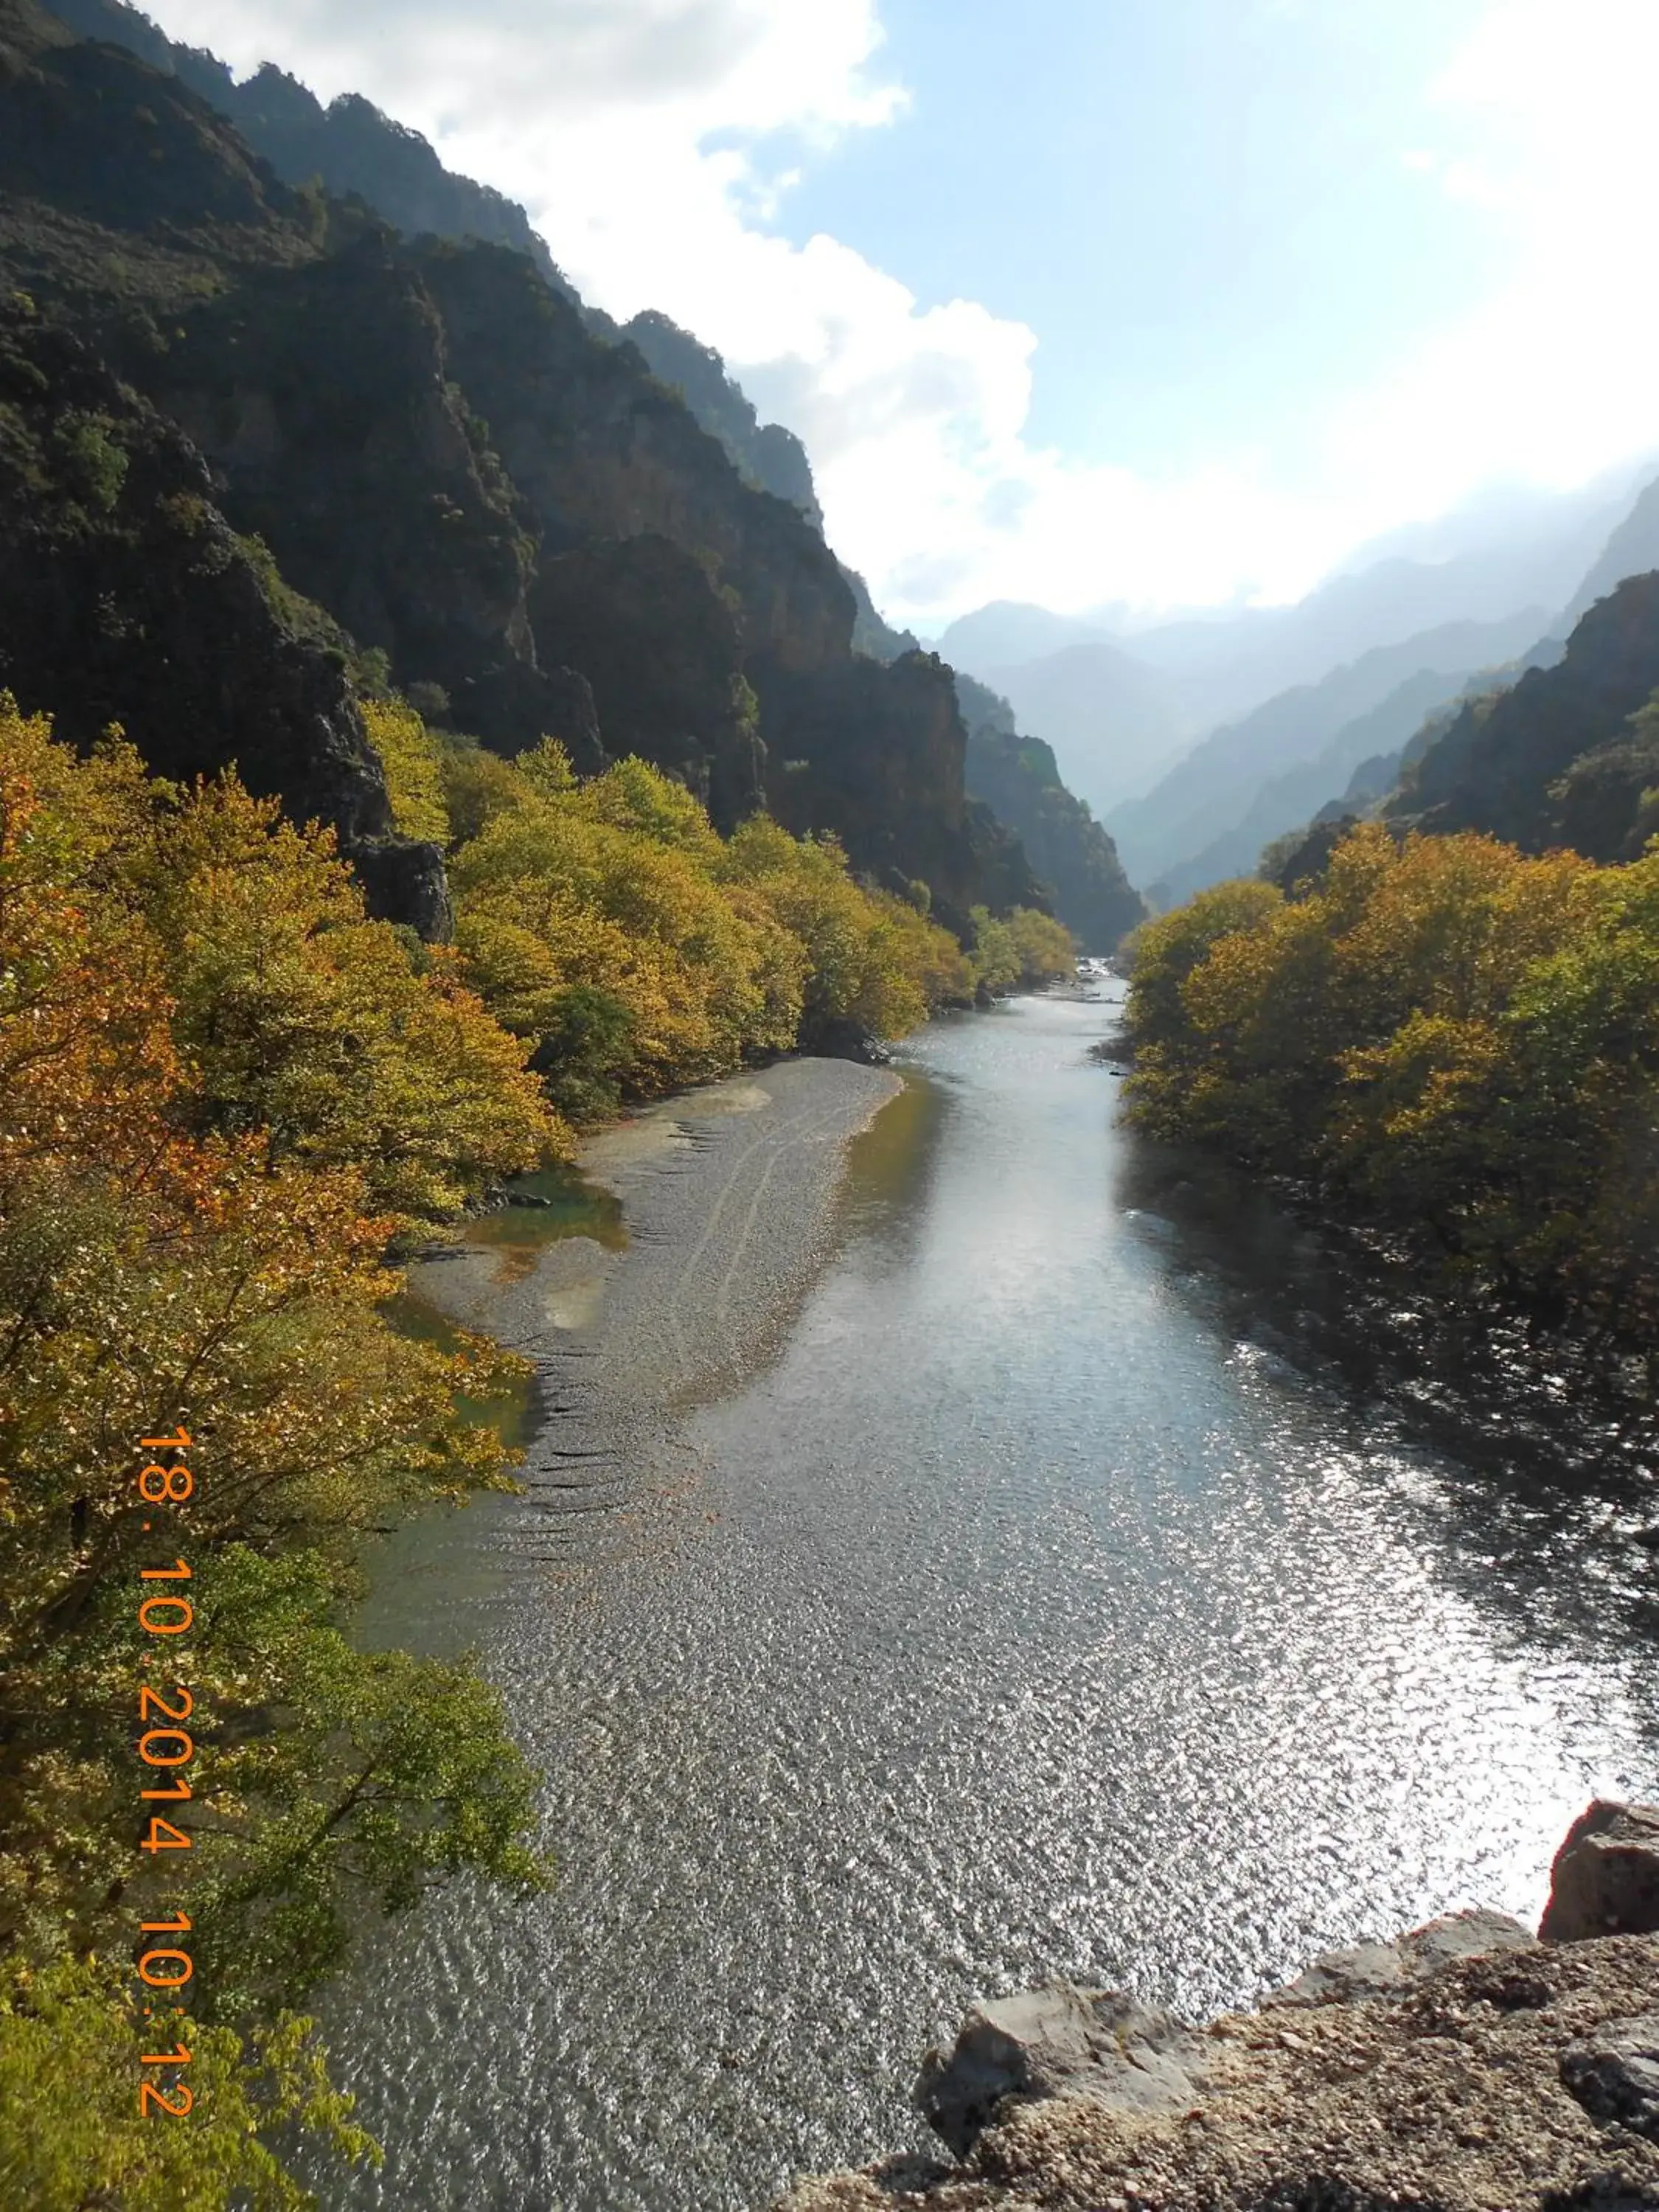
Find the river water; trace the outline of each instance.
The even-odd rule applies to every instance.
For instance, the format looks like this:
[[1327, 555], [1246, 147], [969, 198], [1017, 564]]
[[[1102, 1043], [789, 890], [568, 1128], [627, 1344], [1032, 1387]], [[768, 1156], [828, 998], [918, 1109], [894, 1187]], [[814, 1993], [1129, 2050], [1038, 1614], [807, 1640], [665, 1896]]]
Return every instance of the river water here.
[[694, 1412], [685, 1479], [632, 1508], [632, 1540], [574, 1566], [507, 1573], [512, 1504], [477, 1509], [441, 1580], [403, 1577], [380, 1604], [376, 1632], [477, 1643], [547, 1784], [556, 1890], [526, 1905], [459, 1891], [377, 1941], [325, 2012], [343, 2072], [390, 2154], [380, 2176], [320, 2184], [325, 2204], [513, 2212], [759, 2212], [792, 2172], [858, 2161], [921, 2139], [905, 2099], [920, 2055], [973, 1998], [1070, 1972], [1201, 2014], [1250, 1998], [1318, 1950], [1476, 1901], [1535, 1915], [1554, 1844], [1591, 1792], [1659, 1795], [1659, 1554], [1633, 1540], [1646, 1508], [1629, 1466], [1559, 1449], [1501, 1411], [1470, 1412], [1462, 1444], [1425, 1426], [1411, 1394], [1360, 1387], [1329, 1351], [1343, 1284], [1332, 1255], [1230, 1181], [1151, 1152], [1114, 1121], [1117, 1083], [1085, 1055], [1110, 1006], [1042, 998], [935, 1026], [905, 1049], [906, 1091], [855, 1144], [836, 1252], [776, 1358], [739, 1394]]

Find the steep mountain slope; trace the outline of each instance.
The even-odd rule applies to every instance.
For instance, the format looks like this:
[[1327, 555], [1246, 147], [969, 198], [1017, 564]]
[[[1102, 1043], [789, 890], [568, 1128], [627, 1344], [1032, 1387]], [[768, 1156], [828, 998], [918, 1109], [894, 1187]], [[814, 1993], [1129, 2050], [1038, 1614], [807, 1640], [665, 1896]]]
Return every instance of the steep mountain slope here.
[[337, 198], [356, 194], [404, 233], [502, 244], [529, 255], [556, 288], [569, 289], [522, 208], [491, 189], [447, 171], [426, 140], [391, 120], [366, 100], [348, 93], [325, 107], [299, 82], [268, 64], [240, 85], [226, 65], [210, 53], [172, 40], [148, 17], [125, 0], [59, 0], [51, 12], [81, 39], [106, 41], [131, 51], [161, 76], [175, 77], [234, 124], [241, 138], [289, 185], [300, 187], [315, 177]]
[[1650, 703], [1659, 687], [1659, 573], [1629, 577], [1582, 616], [1558, 665], [1529, 669], [1511, 688], [1468, 703], [1410, 768], [1383, 812], [1396, 825], [1440, 833], [1482, 830], [1534, 853], [1564, 843], [1601, 861], [1633, 859], [1659, 823], [1659, 734]]
[[[60, 0], [52, 12], [81, 37], [123, 46], [164, 76], [174, 76], [223, 114], [283, 180], [297, 188], [317, 178], [332, 195], [359, 197], [404, 234], [500, 244], [528, 255], [554, 288], [581, 305], [521, 206], [490, 188], [447, 170], [428, 143], [356, 94], [343, 94], [325, 107], [303, 84], [268, 64], [241, 83], [211, 54], [171, 40], [148, 17], [124, 0]], [[718, 438], [749, 482], [797, 505], [821, 529], [822, 520], [805, 450], [793, 434], [777, 424], [763, 425], [718, 354], [658, 312], [647, 310], [621, 327], [599, 310], [583, 307], [584, 317], [605, 337], [635, 344], [655, 375], [678, 391], [702, 427]]]
[[1108, 953], [1146, 916], [1146, 905], [1125, 877], [1112, 841], [1060, 780], [1051, 749], [1040, 740], [1019, 736], [1010, 703], [958, 671], [954, 682], [969, 733], [967, 767], [969, 789], [1018, 835], [1027, 856], [1053, 897], [1054, 911], [1087, 952]]
[[[1153, 888], [1162, 905], [1178, 905], [1207, 885], [1253, 872], [1263, 848], [1286, 832], [1314, 820], [1328, 803], [1347, 797], [1357, 769], [1383, 757], [1397, 757], [1407, 742], [1447, 698], [1448, 677], [1431, 670], [1419, 670], [1396, 687], [1377, 706], [1340, 728], [1316, 757], [1298, 763], [1261, 786], [1237, 823], [1196, 854], [1171, 866]], [[1379, 769], [1372, 776], [1386, 788], [1394, 779]]]
[[1102, 815], [1145, 789], [1182, 748], [1182, 729], [1166, 686], [1116, 641], [1077, 641], [1042, 659], [989, 672], [983, 680], [1011, 701], [1021, 722], [1052, 747], [1071, 787]]
[[[777, 423], [762, 424], [751, 403], [727, 372], [722, 356], [658, 311], [644, 311], [613, 331], [617, 337], [636, 346], [654, 374], [679, 392], [702, 428], [718, 439], [748, 481], [797, 507], [822, 534], [823, 520], [805, 447], [795, 435]], [[610, 321], [589, 310], [589, 320], [604, 326]]]
[[1133, 878], [1152, 883], [1232, 830], [1264, 783], [1318, 756], [1339, 730], [1376, 708], [1397, 687], [1424, 671], [1443, 676], [1444, 697], [1454, 693], [1474, 670], [1510, 660], [1534, 642], [1547, 617], [1534, 607], [1496, 623], [1455, 623], [1366, 653], [1320, 681], [1280, 694], [1236, 724], [1218, 730], [1189, 753], [1146, 797], [1115, 809], [1107, 822]]
[[[635, 348], [653, 375], [680, 398], [701, 428], [719, 442], [744, 482], [789, 502], [823, 535], [823, 518], [805, 447], [781, 425], [763, 422], [719, 354], [662, 314], [647, 310], [623, 326], [574, 295], [520, 206], [444, 168], [428, 143], [353, 94], [323, 106], [305, 87], [269, 65], [240, 85], [214, 56], [173, 41], [125, 0], [64, 0], [56, 13], [84, 36], [113, 41], [198, 94], [233, 122], [283, 179], [297, 187], [317, 177], [331, 192], [356, 194], [401, 233], [504, 245], [529, 255], [550, 286], [568, 299], [590, 331], [621, 348]], [[592, 758], [599, 726], [592, 705], [560, 674], [550, 690], [515, 670], [485, 679], [469, 671], [431, 678], [453, 691], [457, 716], [514, 743], [550, 714], [580, 760]], [[613, 747], [646, 750], [687, 772], [684, 736], [663, 726], [676, 720], [672, 686], [654, 681], [655, 704], [640, 718], [641, 623], [638, 606], [613, 637], [598, 640], [587, 652], [606, 661], [608, 678], [594, 680]], [[708, 683], [694, 685], [703, 728], [718, 732], [708, 790], [723, 816], [753, 790], [758, 759], [736, 726], [729, 680], [716, 712]], [[883, 622], [860, 576], [842, 568], [854, 602], [853, 652], [890, 663], [919, 648], [916, 638]], [[708, 646], [720, 617], [683, 569], [671, 603]], [[973, 834], [998, 846], [994, 872], [1014, 865], [1011, 850], [983, 825]], [[558, 632], [557, 654], [582, 655], [567, 625]], [[739, 675], [742, 655], [726, 648], [726, 678]], [[591, 592], [584, 601], [590, 633], [594, 601]]]
[[[1005, 902], [1032, 890], [1023, 857], [966, 796], [963, 732], [947, 668], [917, 653], [889, 668], [854, 654], [854, 597], [815, 527], [793, 505], [752, 487], [631, 345], [606, 344], [526, 254], [499, 245], [402, 240], [366, 210], [285, 187], [188, 86], [110, 46], [72, 44], [27, 0], [0, 0], [0, 35], [15, 57], [0, 87], [0, 272], [51, 321], [70, 326], [207, 460], [212, 506], [270, 568], [274, 592], [292, 587], [325, 610], [360, 679], [422, 684], [455, 725], [509, 752], [551, 730], [586, 769], [629, 746], [681, 774], [728, 824], [764, 794], [791, 826], [836, 829], [860, 866], [930, 884], [942, 917], [961, 917], [994, 879]], [[150, 632], [128, 623], [110, 705], [125, 720], [159, 678]], [[70, 678], [24, 654], [15, 673], [27, 704], [52, 708]], [[82, 603], [102, 587], [60, 552], [42, 589]]]

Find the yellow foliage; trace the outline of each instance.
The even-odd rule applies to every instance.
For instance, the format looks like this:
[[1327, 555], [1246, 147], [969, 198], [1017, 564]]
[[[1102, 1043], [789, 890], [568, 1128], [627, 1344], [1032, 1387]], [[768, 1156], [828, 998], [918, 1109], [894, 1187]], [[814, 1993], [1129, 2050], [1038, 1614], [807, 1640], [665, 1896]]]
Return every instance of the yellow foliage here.
[[[0, 2203], [36, 2212], [81, 2212], [90, 2204], [119, 2205], [125, 2212], [219, 2212], [233, 2200], [255, 2212], [300, 2212], [315, 2200], [284, 2171], [261, 2136], [275, 2126], [302, 2125], [349, 2160], [380, 2162], [372, 2141], [349, 2121], [352, 2100], [331, 2089], [308, 2021], [287, 2016], [248, 2039], [183, 2017], [168, 2026], [164, 2045], [190, 2050], [191, 2065], [176, 2069], [140, 2069], [138, 2058], [161, 2039], [138, 2018], [117, 1971], [64, 1958], [37, 1973], [19, 1974], [0, 2002]], [[177, 2105], [181, 2084], [195, 2100], [188, 2115], [176, 2120], [140, 2111], [135, 2084], [143, 2077]]]
[[[476, 1340], [453, 1353], [394, 1334], [381, 1310], [402, 1280], [384, 1257], [396, 1221], [373, 1200], [434, 1205], [500, 1164], [537, 1156], [548, 1120], [522, 1054], [440, 958], [420, 969], [395, 933], [373, 922], [325, 840], [299, 836], [229, 781], [183, 796], [152, 781], [118, 741], [83, 763], [0, 699], [0, 2197], [8, 2203], [180, 2207], [301, 2201], [254, 2130], [283, 2121], [361, 2149], [285, 2002], [336, 1967], [366, 1898], [395, 1907], [464, 1865], [520, 1884], [539, 1877], [524, 1843], [534, 1793], [488, 1687], [463, 1671], [349, 1646], [333, 1618], [356, 1584], [356, 1542], [388, 1516], [510, 1480], [500, 1437], [461, 1418], [457, 1399], [496, 1390], [524, 1364]], [[146, 1638], [132, 1611], [140, 1565], [180, 1557], [190, 1563], [187, 1680], [202, 1716], [173, 1822], [191, 1838], [181, 1864], [146, 1865], [135, 1852], [133, 1720]], [[191, 2026], [202, 2120], [163, 2144], [137, 2110], [130, 1968], [113, 1979], [88, 1961], [128, 1949], [144, 1911], [184, 1895], [207, 2027]], [[183, 1426], [200, 1446], [195, 1492], [142, 1491], [137, 1439]]]
[[755, 817], [723, 843], [699, 802], [680, 783], [634, 758], [579, 785], [561, 748], [549, 742], [512, 764], [512, 785], [453, 857], [458, 945], [465, 975], [500, 1021], [529, 1042], [555, 1101], [577, 1115], [611, 1111], [624, 1095], [641, 1097], [730, 1072], [752, 1058], [788, 1050], [825, 1022], [847, 1019], [896, 1036], [923, 1023], [933, 1006], [972, 988], [955, 940], [904, 902], [861, 890], [834, 841], [797, 840], [764, 817]]
[[1056, 920], [1035, 909], [1017, 908], [1009, 917], [1009, 925], [1021, 963], [1021, 982], [1029, 988], [1076, 973], [1077, 948], [1070, 933]]
[[471, 740], [445, 740], [440, 754], [440, 775], [451, 836], [455, 842], [464, 843], [477, 836], [493, 816], [521, 804], [529, 788], [515, 766]]
[[1137, 933], [1128, 1014], [1137, 1058], [1129, 1094], [1137, 1119], [1161, 1135], [1212, 1141], [1242, 1158], [1307, 1182], [1417, 1240], [1457, 1282], [1475, 1279], [1626, 1340], [1650, 1341], [1659, 1313], [1659, 1163], [1650, 1135], [1659, 1115], [1659, 848], [1626, 866], [1599, 866], [1568, 851], [1531, 859], [1485, 836], [1405, 838], [1370, 823], [1351, 832], [1305, 896], [1289, 901], [1261, 883], [1224, 884]]
[[396, 830], [402, 835], [445, 846], [451, 834], [442, 769], [442, 748], [415, 709], [399, 698], [387, 701], [362, 700], [362, 710], [369, 738], [383, 765]]

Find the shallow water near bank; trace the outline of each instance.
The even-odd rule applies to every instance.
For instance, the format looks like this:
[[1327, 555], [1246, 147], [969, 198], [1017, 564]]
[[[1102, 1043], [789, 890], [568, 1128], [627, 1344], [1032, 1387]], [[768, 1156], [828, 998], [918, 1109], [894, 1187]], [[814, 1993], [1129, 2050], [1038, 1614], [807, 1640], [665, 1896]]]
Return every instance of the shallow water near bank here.
[[594, 1186], [573, 1168], [557, 1166], [514, 1178], [506, 1187], [507, 1201], [477, 1216], [467, 1224], [466, 1241], [476, 1249], [489, 1250], [498, 1256], [497, 1280], [510, 1283], [529, 1276], [543, 1252], [552, 1243], [576, 1237], [590, 1238], [609, 1250], [624, 1250], [628, 1240], [620, 1203], [610, 1192]]
[[975, 1996], [1066, 1972], [1119, 1982], [1197, 2014], [1248, 1999], [1318, 1949], [1475, 1900], [1535, 1914], [1554, 1842], [1590, 1792], [1659, 1794], [1659, 1559], [1633, 1540], [1645, 1510], [1635, 1469], [1595, 1467], [1471, 1404], [1466, 1450], [1453, 1450], [1330, 1355], [1340, 1276], [1322, 1243], [1227, 1180], [1151, 1152], [1114, 1122], [1118, 1085], [1085, 1052], [1115, 1018], [1109, 1004], [1037, 999], [935, 1027], [905, 1048], [906, 1090], [854, 1145], [832, 1257], [772, 1360], [735, 1392], [690, 1410], [678, 1468], [549, 1561], [515, 1501], [491, 1500], [404, 1536], [373, 1607], [374, 1635], [438, 1650], [475, 1642], [530, 1753], [544, 1767], [556, 1891], [526, 1905], [456, 1888], [368, 1946], [351, 1982], [323, 2008], [342, 2073], [389, 2154], [380, 2175], [318, 2181], [326, 2204], [548, 2212], [758, 2212], [791, 2172], [858, 2161], [918, 2137], [905, 2096], [922, 2049]]

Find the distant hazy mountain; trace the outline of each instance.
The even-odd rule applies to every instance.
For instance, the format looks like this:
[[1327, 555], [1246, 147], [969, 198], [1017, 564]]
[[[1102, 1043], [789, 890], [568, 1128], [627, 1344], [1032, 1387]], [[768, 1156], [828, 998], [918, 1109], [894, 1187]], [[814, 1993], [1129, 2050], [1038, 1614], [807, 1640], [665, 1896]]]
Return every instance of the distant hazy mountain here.
[[1019, 735], [1011, 703], [958, 669], [953, 676], [962, 718], [968, 732], [966, 772], [968, 790], [1017, 833], [1033, 868], [1051, 897], [1054, 911], [1085, 952], [1108, 954], [1146, 915], [1146, 905], [1125, 876], [1112, 840], [1061, 780], [1052, 750], [1040, 740]]
[[1175, 865], [1152, 889], [1160, 907], [1179, 903], [1211, 884], [1255, 871], [1266, 848], [1288, 834], [1327, 819], [1373, 813], [1395, 789], [1403, 773], [1450, 728], [1469, 699], [1490, 696], [1516, 683], [1529, 666], [1548, 664], [1554, 650], [1534, 647], [1504, 664], [1483, 668], [1459, 683], [1440, 672], [1422, 670], [1395, 688], [1377, 707], [1342, 727], [1318, 755], [1261, 785], [1239, 823], [1194, 857]]
[[[1348, 797], [1356, 771], [1362, 763], [1397, 760], [1403, 747], [1432, 712], [1462, 689], [1455, 677], [1422, 668], [1396, 686], [1377, 706], [1340, 727], [1318, 753], [1261, 785], [1238, 821], [1195, 855], [1174, 865], [1152, 889], [1160, 906], [1178, 905], [1207, 885], [1253, 872], [1264, 847], [1287, 831], [1311, 822], [1329, 802]], [[1386, 788], [1394, 779], [1384, 771], [1372, 777], [1372, 789]]]
[[1097, 639], [1073, 643], [1040, 659], [991, 671], [984, 679], [1012, 702], [1022, 726], [1052, 746], [1067, 782], [1100, 815], [1149, 785], [1181, 749], [1183, 733], [1164, 684], [1119, 644]]
[[[1473, 672], [1513, 659], [1532, 644], [1549, 621], [1546, 610], [1532, 605], [1499, 623], [1452, 623], [1364, 653], [1311, 685], [1295, 686], [1214, 732], [1180, 760], [1152, 792], [1115, 810], [1107, 822], [1133, 880], [1152, 885], [1238, 827], [1266, 782], [1316, 759], [1346, 726], [1376, 710], [1399, 688], [1425, 672], [1443, 679], [1442, 699], [1450, 696]], [[1295, 814], [1279, 827], [1294, 827]]]
[[1042, 658], [1072, 644], [1106, 638], [1107, 629], [1085, 618], [1060, 615], [1033, 604], [996, 600], [951, 623], [936, 641], [935, 649], [953, 665], [988, 684], [994, 681], [992, 672]]
[[[1449, 515], [1398, 531], [1358, 550], [1344, 568], [1295, 606], [1200, 616], [1132, 629], [1117, 606], [1073, 617], [1018, 602], [995, 602], [954, 622], [939, 641], [944, 657], [1008, 693], [1025, 726], [1053, 744], [1075, 787], [1108, 810], [1133, 793], [1134, 771], [1158, 773], [1158, 760], [1290, 689], [1315, 683], [1369, 652], [1455, 622], [1500, 622], [1524, 607], [1564, 607], [1626, 511], [1639, 472], [1632, 464], [1569, 495], [1516, 489], [1484, 495]], [[1659, 512], [1650, 517], [1653, 543], [1645, 566], [1659, 562]], [[1081, 644], [1105, 645], [1119, 659], [1072, 653]]]
[[1160, 672], [1182, 720], [1197, 730], [1233, 719], [1285, 690], [1311, 683], [1370, 651], [1453, 623], [1498, 623], [1527, 605], [1551, 611], [1565, 605], [1628, 502], [1602, 495], [1563, 501], [1548, 529], [1539, 520], [1514, 544], [1492, 544], [1436, 561], [1396, 556], [1329, 580], [1293, 608], [1255, 611], [1219, 622], [1187, 622], [1145, 631], [1121, 641], [1125, 649]]

